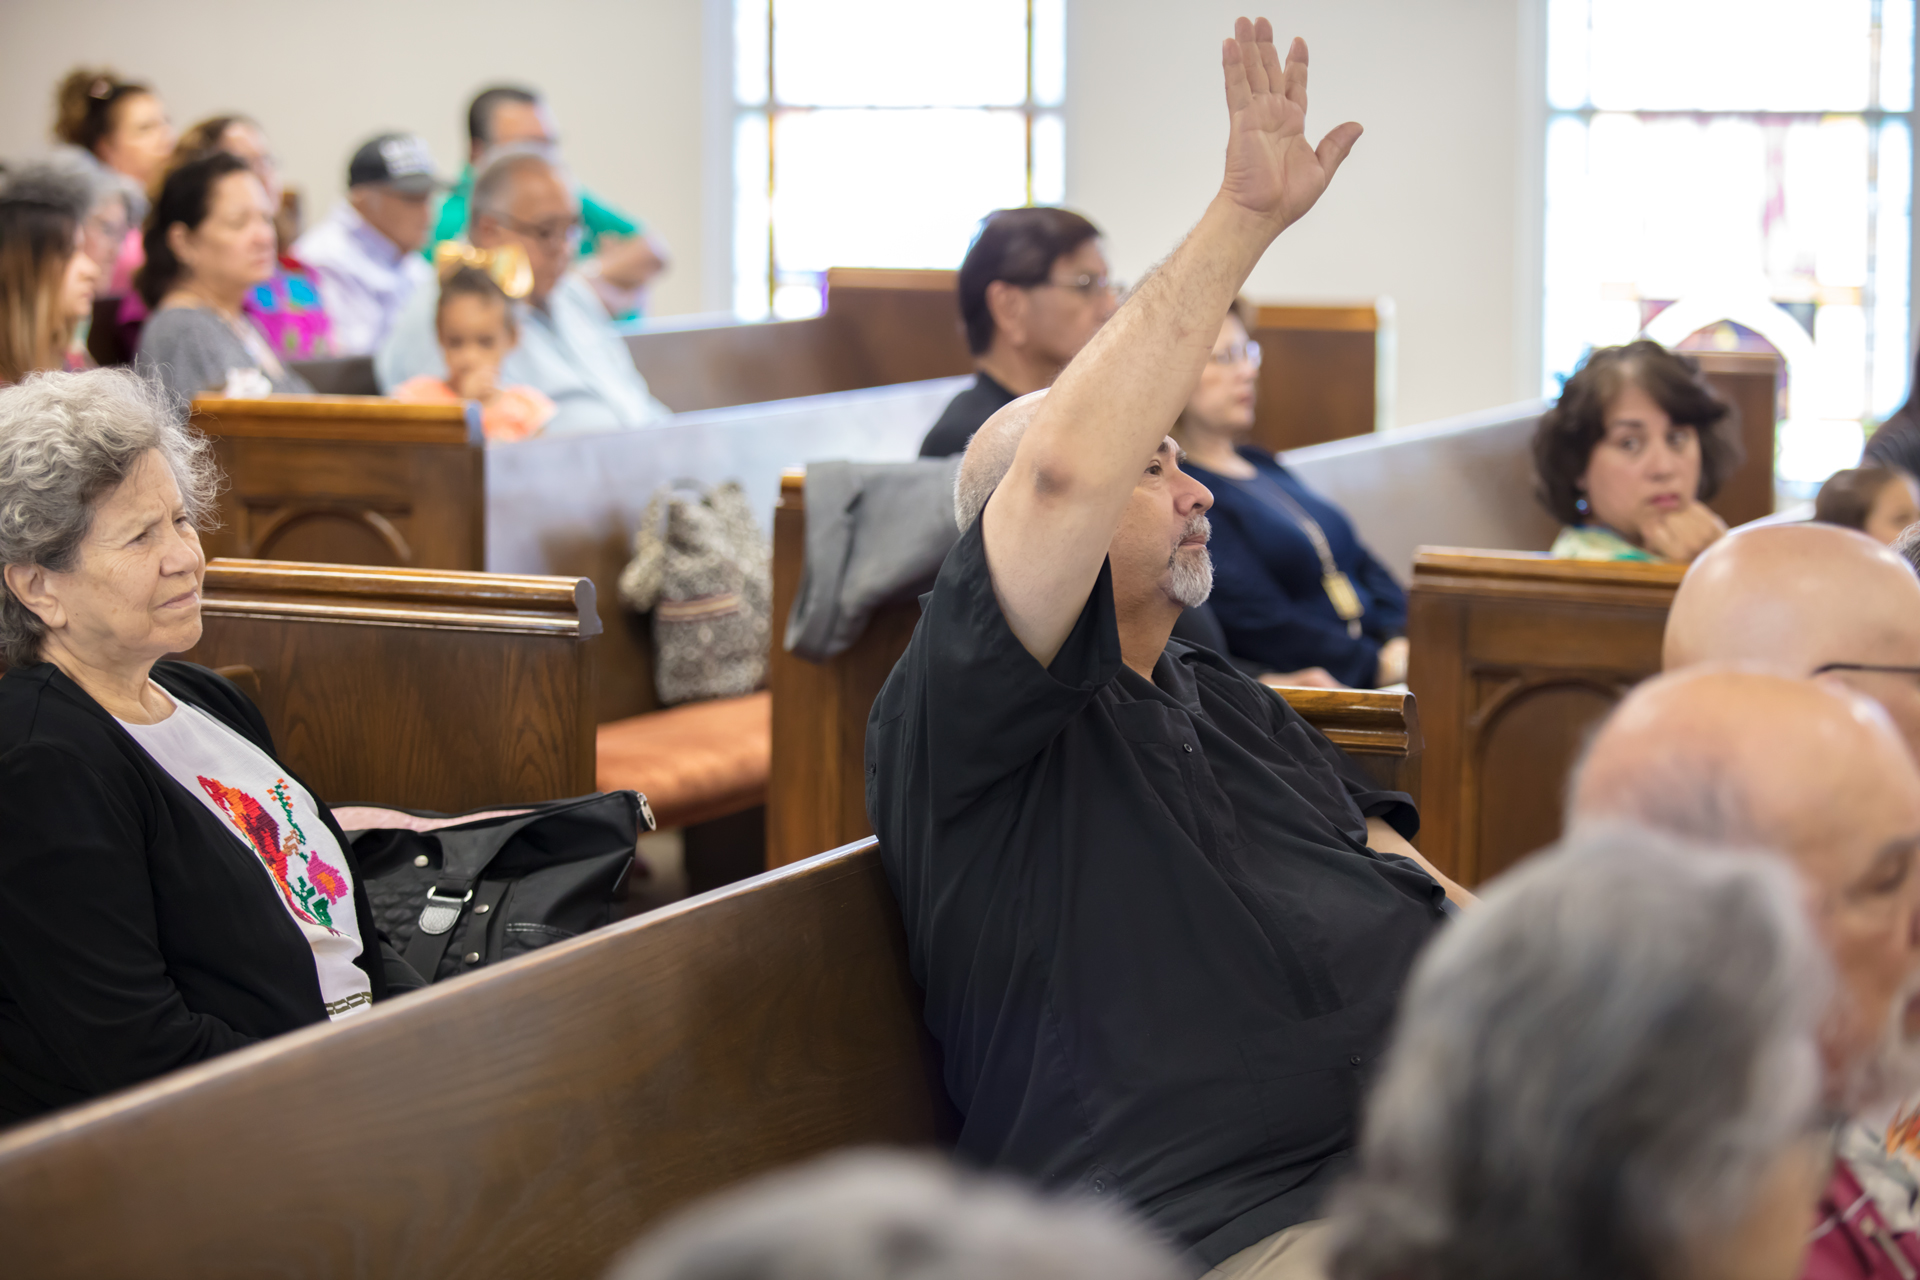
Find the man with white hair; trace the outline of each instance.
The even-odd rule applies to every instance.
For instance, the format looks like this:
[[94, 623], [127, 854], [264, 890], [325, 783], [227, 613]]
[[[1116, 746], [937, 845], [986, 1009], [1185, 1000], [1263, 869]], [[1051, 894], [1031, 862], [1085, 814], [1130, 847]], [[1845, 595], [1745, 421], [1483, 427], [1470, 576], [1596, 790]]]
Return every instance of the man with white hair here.
[[[591, 287], [572, 267], [581, 227], [576, 198], [565, 176], [542, 147], [523, 146], [503, 148], [493, 154], [474, 182], [469, 233], [473, 248], [486, 254], [518, 250], [530, 265], [530, 288], [516, 306], [518, 341], [501, 362], [500, 385], [529, 385], [553, 401], [557, 411], [544, 430], [550, 435], [643, 426], [671, 412], [651, 395], [626, 346]], [[437, 337], [438, 288], [418, 289], [395, 321], [390, 337], [377, 354], [374, 367], [381, 386], [388, 391], [415, 376], [446, 377], [446, 368]]]
[[1007, 405], [973, 437], [956, 491], [962, 537], [943, 566], [910, 645], [876, 702], [867, 732], [868, 802], [952, 1095], [964, 1118], [957, 1146], [963, 1157], [1132, 1206], [1201, 1265], [1235, 1277], [1315, 1273], [1320, 1196], [1350, 1160], [1360, 1086], [1382, 1045], [1413, 955], [1442, 922], [1447, 888], [1407, 843], [1418, 822], [1407, 797], [1375, 788], [1282, 701], [1214, 654], [1168, 640], [1175, 619], [1210, 590], [1206, 488], [1181, 472], [1179, 449], [1165, 434], [1195, 386], [1229, 306], [1269, 243], [1313, 206], [1361, 131], [1344, 123], [1314, 148], [1305, 138], [1307, 47], [1296, 39], [1283, 66], [1268, 23], [1240, 21], [1223, 50], [1230, 121], [1225, 180], [1198, 225], [1069, 365], [1050, 390]]

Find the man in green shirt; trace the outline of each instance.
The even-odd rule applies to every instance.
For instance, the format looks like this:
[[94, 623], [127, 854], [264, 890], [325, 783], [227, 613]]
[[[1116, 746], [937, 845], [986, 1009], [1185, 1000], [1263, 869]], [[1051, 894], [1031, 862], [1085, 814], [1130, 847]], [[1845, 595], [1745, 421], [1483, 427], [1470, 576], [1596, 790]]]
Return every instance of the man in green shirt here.
[[[581, 189], [579, 254], [582, 272], [615, 320], [629, 319], [640, 312], [648, 283], [668, 265], [666, 248], [638, 222]], [[469, 205], [476, 167], [486, 153], [494, 147], [523, 143], [557, 148], [558, 137], [549, 110], [537, 94], [519, 87], [495, 86], [479, 93], [469, 107], [470, 162], [441, 205], [432, 238], [424, 251], [430, 260], [438, 243], [463, 237], [468, 229]]]

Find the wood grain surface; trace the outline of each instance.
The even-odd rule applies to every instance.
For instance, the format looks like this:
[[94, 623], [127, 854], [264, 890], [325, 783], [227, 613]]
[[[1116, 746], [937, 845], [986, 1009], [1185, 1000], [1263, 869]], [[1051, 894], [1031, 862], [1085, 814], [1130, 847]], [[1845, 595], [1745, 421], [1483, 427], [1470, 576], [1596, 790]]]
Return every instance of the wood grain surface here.
[[848, 1144], [938, 1142], [954, 1129], [907, 966], [897, 910], [870, 840], [382, 1005], [364, 1017], [298, 1032], [0, 1136], [0, 1232], [9, 1280], [385, 1277], [588, 1280], [650, 1223], [686, 1202], [760, 1172]]
[[1382, 318], [1375, 303], [1320, 306], [1273, 304], [1258, 305], [1252, 338], [1261, 345], [1263, 360], [1258, 379], [1252, 443], [1274, 452], [1372, 433], [1378, 424], [1377, 401]]
[[1425, 723], [1421, 850], [1442, 870], [1467, 886], [1483, 882], [1559, 837], [1568, 775], [1594, 726], [1632, 685], [1659, 671], [1666, 615], [1686, 565], [1552, 560], [1538, 555], [1425, 547], [1416, 556], [1409, 599], [1410, 687], [1419, 700]]
[[594, 590], [585, 580], [214, 560], [205, 579], [202, 640], [183, 657], [212, 667], [249, 667], [280, 757], [329, 803], [368, 802], [455, 812], [496, 803], [555, 799], [594, 791]]
[[1731, 527], [1772, 514], [1775, 509], [1776, 434], [1783, 363], [1777, 356], [1761, 353], [1692, 353], [1709, 385], [1734, 408], [1734, 429], [1744, 448], [1745, 460], [1709, 504]]
[[209, 437], [227, 482], [219, 497], [218, 526], [202, 536], [209, 555], [329, 563], [477, 570], [485, 567], [484, 505], [486, 452], [476, 419], [461, 405], [414, 404], [378, 398], [312, 396], [252, 400], [196, 399], [192, 421]]

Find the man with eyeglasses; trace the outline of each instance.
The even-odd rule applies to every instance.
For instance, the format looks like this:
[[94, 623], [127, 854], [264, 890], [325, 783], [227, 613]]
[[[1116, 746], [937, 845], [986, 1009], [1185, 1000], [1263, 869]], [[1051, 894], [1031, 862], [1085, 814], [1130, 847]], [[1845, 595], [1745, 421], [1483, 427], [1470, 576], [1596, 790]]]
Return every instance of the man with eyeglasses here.
[[959, 272], [957, 290], [968, 342], [977, 372], [975, 384], [956, 396], [922, 442], [922, 457], [942, 457], [960, 453], [985, 420], [1019, 396], [1048, 387], [1118, 306], [1119, 290], [1111, 280], [1095, 224], [1071, 211], [1045, 206], [998, 210], [985, 217]]
[[[500, 383], [531, 386], [553, 400], [557, 411], [545, 429], [547, 434], [579, 433], [640, 426], [667, 417], [670, 411], [654, 399], [596, 293], [572, 266], [581, 229], [577, 197], [544, 148], [530, 145], [500, 148], [482, 168], [473, 185], [469, 239], [476, 248], [492, 251], [511, 246], [524, 252], [531, 266], [532, 288], [517, 307], [519, 338], [501, 365]], [[380, 386], [388, 390], [415, 376], [445, 377], [445, 368], [436, 334], [437, 289], [422, 289], [410, 300], [374, 361]]]
[[[1782, 854], [1800, 874], [1816, 924], [1833, 957], [1841, 988], [1823, 1038], [1829, 1103], [1852, 1119], [1837, 1132], [1838, 1163], [1822, 1207], [1827, 1224], [1815, 1234], [1807, 1276], [1899, 1275], [1898, 1265], [1920, 1255], [1914, 1196], [1920, 1162], [1912, 1156], [1913, 1094], [1920, 1085], [1920, 771], [1889, 718], [1873, 700], [1835, 683], [1708, 663], [1652, 679], [1629, 694], [1602, 726], [1575, 775], [1570, 793], [1569, 830], [1623, 820], [1685, 838]], [[1893, 1234], [1863, 1230], [1876, 1216]], [[1876, 1251], [1887, 1255], [1876, 1267], [1865, 1260]]]
[[[1676, 594], [1665, 634], [1663, 659], [1667, 671], [1691, 670], [1712, 662], [1757, 665], [1842, 685], [1884, 708], [1914, 757], [1920, 760], [1920, 580], [1903, 557], [1860, 532], [1831, 525], [1788, 524], [1737, 531], [1701, 553]], [[1837, 1211], [1862, 1202], [1863, 1188], [1902, 1246], [1920, 1254], [1920, 1074], [1908, 1074], [1904, 1102], [1898, 1096], [1862, 1111], [1841, 1137], [1842, 1166], [1828, 1195]], [[1763, 793], [1798, 782], [1808, 795], [1809, 817], [1828, 856], [1843, 846], [1843, 833], [1859, 824], [1862, 809], [1885, 799], [1853, 791], [1807, 786], [1807, 780], [1831, 770], [1831, 756], [1807, 723], [1783, 718], [1751, 730], [1754, 752], [1773, 758], [1782, 780], [1759, 787]], [[1920, 1053], [1920, 1007], [1890, 1019], [1884, 1052]], [[1910, 869], [1911, 854], [1895, 850], [1883, 868], [1886, 879], [1920, 880]], [[1852, 1235], [1841, 1230], [1825, 1232], [1814, 1244], [1814, 1259]], [[1889, 947], [1911, 946], [1920, 924], [1908, 918]], [[1868, 789], [1885, 793], [1898, 790], [1889, 784]], [[1890, 950], [1883, 957], [1891, 965], [1900, 959]]]
[[1920, 759], [1920, 580], [1904, 560], [1876, 541], [1852, 529], [1810, 523], [1768, 526], [1735, 532], [1701, 553], [1676, 594], [1664, 637], [1663, 665], [1669, 672], [1707, 662], [1761, 664], [1802, 676], [1824, 674], [1878, 701], [1894, 720], [1916, 757]]

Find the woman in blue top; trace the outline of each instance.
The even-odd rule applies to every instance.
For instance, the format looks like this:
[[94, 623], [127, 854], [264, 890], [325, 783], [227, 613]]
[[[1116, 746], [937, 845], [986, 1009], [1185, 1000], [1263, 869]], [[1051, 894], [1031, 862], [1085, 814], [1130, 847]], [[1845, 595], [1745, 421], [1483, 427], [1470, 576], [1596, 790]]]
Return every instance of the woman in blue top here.
[[1359, 540], [1339, 507], [1304, 486], [1270, 454], [1246, 443], [1253, 425], [1259, 347], [1249, 339], [1244, 300], [1224, 320], [1211, 360], [1172, 434], [1188, 454], [1182, 468], [1202, 480], [1215, 496], [1211, 511], [1214, 588], [1209, 602], [1234, 657], [1284, 674], [1289, 683], [1375, 687], [1404, 681], [1407, 661], [1405, 592]]

